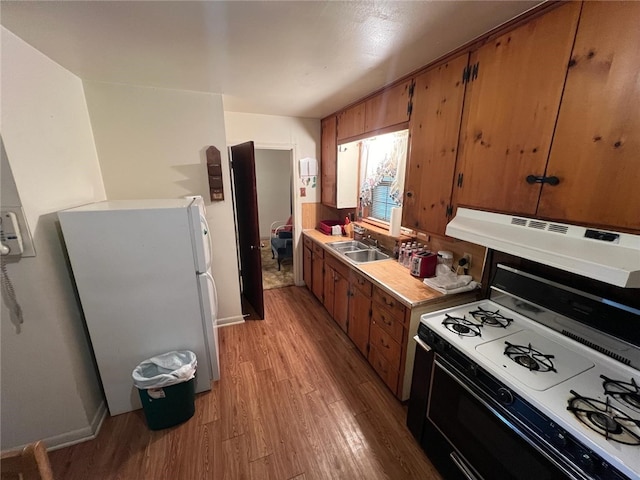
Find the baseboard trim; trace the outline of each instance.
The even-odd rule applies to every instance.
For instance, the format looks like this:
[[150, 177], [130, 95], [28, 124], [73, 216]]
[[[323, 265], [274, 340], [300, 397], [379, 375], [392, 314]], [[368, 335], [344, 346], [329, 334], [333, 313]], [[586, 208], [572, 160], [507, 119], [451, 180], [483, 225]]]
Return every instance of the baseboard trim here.
[[95, 439], [98, 435], [104, 421], [108, 413], [107, 407], [105, 401], [102, 401], [97, 410], [89, 426], [84, 428], [47, 438], [43, 439], [46, 446], [47, 446], [47, 450], [52, 451], [71, 446], [80, 443]]
[[219, 327], [243, 323], [245, 321], [243, 316], [232, 316], [234, 317], [229, 317], [221, 319], [218, 319], [217, 323]]

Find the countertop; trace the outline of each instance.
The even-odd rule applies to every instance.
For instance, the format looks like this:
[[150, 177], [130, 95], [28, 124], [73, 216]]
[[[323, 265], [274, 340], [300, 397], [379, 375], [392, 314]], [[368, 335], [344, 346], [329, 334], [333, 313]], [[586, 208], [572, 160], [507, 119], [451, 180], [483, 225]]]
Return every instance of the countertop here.
[[[454, 295], [445, 295], [426, 286], [422, 280], [411, 276], [407, 268], [400, 265], [396, 260], [392, 259], [360, 264], [352, 263], [344, 256], [336, 252], [326, 245], [331, 242], [350, 240], [346, 237], [326, 235], [316, 229], [303, 230], [304, 235], [323, 246], [326, 252], [331, 254], [337, 259], [355, 269], [366, 277], [375, 285], [393, 295], [407, 307], [414, 308], [427, 304], [437, 303], [450, 300]], [[466, 292], [458, 295], [470, 296], [478, 292]]]

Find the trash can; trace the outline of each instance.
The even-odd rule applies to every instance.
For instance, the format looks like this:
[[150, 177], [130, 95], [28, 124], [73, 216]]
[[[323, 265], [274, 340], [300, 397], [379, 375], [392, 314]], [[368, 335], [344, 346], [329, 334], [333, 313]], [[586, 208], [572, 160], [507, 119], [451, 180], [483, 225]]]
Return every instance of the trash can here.
[[146, 360], [139, 364], [133, 371], [132, 375], [134, 384], [138, 389], [148, 427], [152, 430], [158, 430], [177, 425], [191, 418], [195, 412], [195, 375], [197, 364], [196, 355], [190, 351], [172, 351]]

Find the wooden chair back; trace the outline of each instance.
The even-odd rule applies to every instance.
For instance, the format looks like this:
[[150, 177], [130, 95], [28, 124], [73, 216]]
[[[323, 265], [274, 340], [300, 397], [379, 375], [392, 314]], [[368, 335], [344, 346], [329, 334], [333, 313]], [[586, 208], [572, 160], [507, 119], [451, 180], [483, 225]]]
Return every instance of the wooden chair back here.
[[0, 479], [5, 480], [54, 480], [53, 474], [46, 449], [43, 442], [39, 441], [28, 445], [21, 450], [1, 453]]

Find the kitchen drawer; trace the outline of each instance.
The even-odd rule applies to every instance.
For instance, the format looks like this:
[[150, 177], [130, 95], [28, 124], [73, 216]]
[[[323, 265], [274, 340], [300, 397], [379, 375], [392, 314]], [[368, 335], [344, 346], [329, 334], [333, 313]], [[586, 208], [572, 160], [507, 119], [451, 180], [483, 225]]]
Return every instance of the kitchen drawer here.
[[350, 283], [360, 290], [366, 297], [371, 297], [372, 291], [372, 286], [371, 282], [362, 275], [356, 271], [352, 269], [350, 272]]
[[391, 369], [399, 370], [401, 358], [401, 345], [393, 339], [387, 332], [374, 323], [371, 325], [370, 334], [370, 344], [373, 349], [374, 346], [387, 361]]
[[372, 346], [371, 345], [368, 357], [369, 362], [377, 373], [391, 390], [395, 396], [397, 394], [397, 389], [399, 374], [398, 370], [393, 368], [376, 347]]
[[383, 306], [387, 308], [394, 318], [395, 318], [403, 324], [405, 323], [405, 308], [396, 298], [377, 287], [374, 287], [373, 296], [374, 300]]
[[312, 246], [313, 253], [317, 255], [321, 258], [325, 257], [324, 256], [324, 249], [321, 245], [317, 244], [314, 242]]
[[313, 247], [313, 241], [309, 238], [305, 236], [303, 236], [303, 242], [304, 246], [310, 249], [314, 248]]
[[372, 318], [372, 323], [378, 326], [385, 331], [394, 340], [399, 343], [402, 342], [404, 326], [402, 321], [399, 320], [390, 313], [388, 309], [376, 303], [373, 307]]

